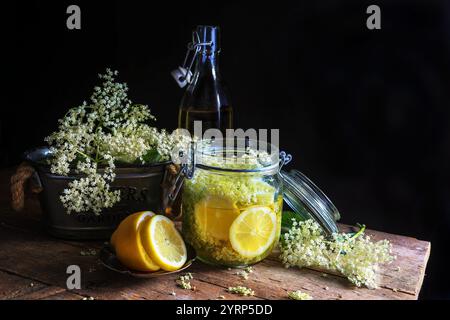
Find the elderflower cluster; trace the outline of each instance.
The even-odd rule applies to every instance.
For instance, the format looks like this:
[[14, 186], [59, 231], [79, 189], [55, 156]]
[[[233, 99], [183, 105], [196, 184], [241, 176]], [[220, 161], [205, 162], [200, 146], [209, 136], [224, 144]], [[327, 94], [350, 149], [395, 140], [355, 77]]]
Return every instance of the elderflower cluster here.
[[313, 300], [312, 296], [299, 290], [295, 290], [297, 291], [292, 291], [288, 292], [288, 298], [292, 299], [293, 300]]
[[243, 286], [238, 286], [234, 287], [229, 287], [227, 291], [233, 294], [237, 294], [243, 296], [254, 296], [255, 292], [251, 289]]
[[186, 273], [185, 275], [181, 276], [176, 280], [176, 284], [181, 288], [187, 290], [193, 290], [194, 287], [191, 285], [190, 280], [194, 279], [193, 278], [193, 275], [190, 273]]
[[148, 121], [156, 120], [146, 105], [133, 104], [128, 97], [128, 86], [124, 83], [119, 83], [115, 81], [118, 72], [107, 69], [105, 74], [100, 74], [101, 86], [95, 87], [89, 103], [84, 102], [78, 107], [70, 109], [63, 118], [59, 120], [59, 129], [45, 139], [50, 146], [52, 157], [50, 161], [52, 173], [66, 176], [72, 173], [77, 173], [83, 176], [71, 182], [60, 198], [68, 213], [92, 211], [98, 214], [105, 208], [110, 208], [120, 200], [120, 192], [111, 190], [110, 184], [115, 180], [115, 164], [120, 163], [129, 164], [158, 162], [170, 160], [170, 151], [178, 143], [177, 137], [169, 134], [164, 130], [159, 130], [149, 125]]
[[253, 273], [253, 268], [250, 266], [249, 266], [245, 268], [245, 269], [237, 271], [236, 274], [237, 275], [241, 277], [242, 279], [247, 280], [248, 280], [250, 273]]
[[69, 188], [64, 190], [63, 194], [60, 198], [68, 213], [74, 212], [81, 212], [88, 208], [97, 213], [101, 212], [102, 209], [111, 207], [120, 200], [120, 193], [118, 190], [112, 191], [108, 182], [113, 180], [115, 176], [114, 171], [113, 173], [114, 166], [112, 165], [106, 168], [103, 174], [98, 173], [96, 162], [91, 162], [88, 157], [84, 162], [78, 162], [76, 172], [84, 174], [84, 176], [76, 180], [71, 181], [68, 185]]
[[391, 254], [391, 244], [386, 240], [376, 242], [372, 242], [369, 236], [361, 234], [354, 235], [341, 233], [335, 234], [330, 238], [326, 237], [318, 223], [310, 219], [305, 221], [293, 221], [293, 225], [289, 232], [282, 235], [280, 260], [287, 267], [297, 266], [298, 267], [309, 267], [328, 270], [338, 272], [345, 276], [354, 284], [359, 287], [364, 285], [370, 288], [376, 288], [376, 269], [379, 264], [391, 262], [394, 258]]

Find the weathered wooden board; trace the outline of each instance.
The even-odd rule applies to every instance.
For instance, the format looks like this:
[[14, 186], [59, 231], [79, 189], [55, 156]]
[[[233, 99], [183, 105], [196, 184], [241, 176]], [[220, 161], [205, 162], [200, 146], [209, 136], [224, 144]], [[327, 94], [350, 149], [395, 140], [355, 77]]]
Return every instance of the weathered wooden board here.
[[[430, 250], [430, 243], [412, 238], [372, 231], [367, 231], [375, 240], [386, 239], [392, 241], [394, 253], [397, 257], [393, 264], [380, 267], [380, 288], [375, 290], [354, 287], [345, 279], [340, 276], [307, 269], [285, 269], [277, 260], [277, 252], [273, 253], [271, 257], [254, 266], [254, 271], [246, 281], [236, 274], [236, 270], [224, 268], [217, 268], [197, 262], [188, 270], [194, 274], [194, 278], [191, 282], [197, 289], [185, 290], [177, 287], [175, 281], [179, 275], [172, 275], [151, 279], [138, 279], [113, 273], [102, 266], [96, 256], [82, 256], [81, 251], [91, 248], [99, 250], [102, 246], [103, 242], [78, 242], [58, 240], [46, 234], [40, 224], [40, 210], [36, 199], [27, 201], [25, 212], [15, 213], [10, 208], [8, 186], [10, 172], [0, 172], [0, 299], [81, 299], [91, 297], [98, 299], [212, 299], [220, 298], [231, 299], [286, 299], [288, 290], [301, 290], [308, 293], [315, 299], [417, 299], [420, 291]], [[72, 264], [80, 265], [82, 272], [82, 290], [66, 290], [66, 267]], [[237, 285], [242, 285], [252, 288], [255, 292], [255, 297], [242, 297], [226, 293], [226, 288]]]

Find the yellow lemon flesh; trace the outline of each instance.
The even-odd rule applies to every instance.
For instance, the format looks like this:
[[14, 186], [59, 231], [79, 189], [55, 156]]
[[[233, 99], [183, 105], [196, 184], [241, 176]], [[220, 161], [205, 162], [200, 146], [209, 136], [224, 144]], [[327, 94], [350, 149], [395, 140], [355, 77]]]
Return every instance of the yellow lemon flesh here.
[[150, 211], [144, 211], [135, 213], [129, 216], [122, 221], [117, 229], [111, 237], [111, 243], [115, 249], [117, 257], [124, 265], [131, 269], [139, 271], [156, 271], [161, 268], [155, 263], [153, 261], [146, 251], [141, 241], [140, 232], [143, 223], [156, 215]]
[[255, 198], [256, 202], [255, 203], [256, 205], [273, 207], [275, 199], [274, 200], [275, 192], [275, 188], [266, 182], [262, 181], [255, 181], [254, 183], [253, 181], [253, 186], [259, 190], [259, 192], [255, 193]]
[[230, 228], [229, 233], [230, 242], [234, 250], [244, 257], [251, 258], [261, 255], [268, 250], [275, 240], [277, 227], [277, 218], [275, 213], [271, 208], [263, 206], [253, 206], [244, 211], [235, 219]]
[[274, 203], [274, 192], [269, 192], [265, 193], [259, 193], [255, 194], [256, 200], [257, 205], [264, 206], [268, 206], [273, 207]]
[[203, 232], [209, 237], [213, 237], [220, 240], [229, 241], [229, 230], [233, 222], [239, 214], [240, 212], [237, 206], [232, 201], [225, 198], [215, 197], [210, 197], [195, 204], [195, 218], [199, 228]]
[[161, 215], [156, 215], [149, 219], [144, 221], [140, 233], [143, 245], [145, 249], [150, 255], [152, 260], [156, 262], [163, 270], [172, 271], [179, 269], [186, 263], [187, 257], [187, 250], [183, 239], [172, 221], [166, 217]]

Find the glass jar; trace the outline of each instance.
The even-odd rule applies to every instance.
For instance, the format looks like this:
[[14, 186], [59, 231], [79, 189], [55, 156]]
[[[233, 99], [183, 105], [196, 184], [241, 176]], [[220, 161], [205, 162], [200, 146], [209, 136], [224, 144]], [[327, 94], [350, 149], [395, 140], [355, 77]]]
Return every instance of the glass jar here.
[[242, 141], [225, 139], [212, 142], [203, 141], [196, 145], [196, 149], [193, 153], [195, 161], [190, 179], [185, 179], [182, 196], [182, 212], [183, 220], [182, 231], [186, 241], [196, 250], [197, 256], [203, 262], [231, 267], [242, 267], [256, 263], [268, 256], [276, 245], [280, 237], [283, 197], [282, 182], [279, 172], [283, 163], [280, 159], [278, 149], [272, 145], [261, 142], [249, 140]]

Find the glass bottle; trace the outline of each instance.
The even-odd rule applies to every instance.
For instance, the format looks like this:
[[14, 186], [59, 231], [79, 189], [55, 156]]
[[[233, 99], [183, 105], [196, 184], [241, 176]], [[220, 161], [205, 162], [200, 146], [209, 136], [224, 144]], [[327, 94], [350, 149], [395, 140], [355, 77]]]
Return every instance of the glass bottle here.
[[194, 34], [198, 42], [193, 44], [197, 51], [196, 66], [191, 80], [182, 99], [179, 110], [178, 127], [186, 129], [193, 135], [194, 133], [194, 121], [202, 121], [202, 131], [195, 134], [203, 134], [207, 129], [214, 128], [221, 130], [224, 135], [226, 129], [232, 128], [232, 108], [219, 71], [219, 65], [220, 39], [219, 28], [215, 26], [198, 26]]

